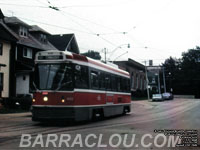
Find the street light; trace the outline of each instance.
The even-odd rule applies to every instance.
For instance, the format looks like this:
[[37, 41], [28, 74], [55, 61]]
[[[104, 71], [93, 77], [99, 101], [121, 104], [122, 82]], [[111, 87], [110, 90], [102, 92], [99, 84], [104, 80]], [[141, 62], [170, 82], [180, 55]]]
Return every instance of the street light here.
[[116, 58], [111, 62], [113, 62], [122, 56], [128, 53], [128, 51], [126, 51], [126, 52], [122, 54]]
[[127, 45], [127, 48], [130, 48], [130, 44], [129, 43], [127, 44], [122, 44], [118, 46], [110, 52], [110, 57], [108, 58], [110, 61], [110, 58], [117, 49], [122, 47], [123, 46]]

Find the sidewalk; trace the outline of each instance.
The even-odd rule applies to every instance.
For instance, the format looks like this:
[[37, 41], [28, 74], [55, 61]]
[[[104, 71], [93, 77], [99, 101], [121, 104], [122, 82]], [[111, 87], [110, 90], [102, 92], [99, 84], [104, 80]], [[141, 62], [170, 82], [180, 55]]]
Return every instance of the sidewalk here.
[[4, 106], [0, 103], [0, 114], [4, 115], [8, 114], [12, 114], [11, 115], [18, 113], [16, 114], [21, 113], [26, 113], [31, 111], [29, 110], [24, 110], [20, 108], [8, 108]]

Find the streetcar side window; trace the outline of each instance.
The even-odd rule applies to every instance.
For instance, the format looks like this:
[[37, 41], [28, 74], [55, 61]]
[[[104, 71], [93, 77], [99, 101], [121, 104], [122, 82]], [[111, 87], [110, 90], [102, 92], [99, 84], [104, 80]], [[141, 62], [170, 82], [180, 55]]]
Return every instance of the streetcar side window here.
[[99, 76], [97, 71], [91, 71], [90, 78], [91, 76], [91, 88], [94, 89], [99, 89]]
[[128, 88], [128, 86], [127, 83], [128, 85], [126, 78], [123, 78], [123, 92], [127, 92]]
[[78, 88], [84, 89], [87, 88], [85, 89], [89, 88], [89, 84], [87, 83], [89, 83], [88, 78], [88, 67], [79, 65], [75, 65], [74, 71], [74, 75], [75, 87]]
[[120, 91], [123, 92], [129, 92], [130, 90], [130, 83], [129, 79], [121, 77], [120, 80]]
[[110, 90], [112, 89], [111, 82], [111, 75], [107, 73], [106, 76], [105, 80], [106, 82], [106, 90], [112, 91]]
[[111, 86], [112, 90], [113, 91], [117, 91], [117, 76], [113, 75], [111, 77], [111, 84], [112, 88]]
[[127, 92], [130, 92], [130, 79], [126, 79], [127, 81]]
[[122, 77], [117, 76], [119, 77], [117, 78], [118, 80], [118, 90], [119, 92], [123, 92], [124, 90], [124, 85]]
[[99, 89], [101, 90], [105, 90], [106, 86], [105, 83], [106, 85], [105, 78], [105, 73], [103, 72], [99, 72]]
[[120, 92], [123, 92], [124, 90], [124, 83], [122, 82], [124, 82], [122, 77], [120, 77], [120, 82], [119, 80], [120, 84]]
[[90, 85], [91, 89], [99, 90], [103, 90], [119, 92], [130, 92], [130, 79], [117, 75], [115, 75], [111, 73], [98, 70], [94, 68], [91, 68], [90, 71]]
[[123, 92], [130, 92], [130, 79], [124, 78], [120, 78], [120, 91]]

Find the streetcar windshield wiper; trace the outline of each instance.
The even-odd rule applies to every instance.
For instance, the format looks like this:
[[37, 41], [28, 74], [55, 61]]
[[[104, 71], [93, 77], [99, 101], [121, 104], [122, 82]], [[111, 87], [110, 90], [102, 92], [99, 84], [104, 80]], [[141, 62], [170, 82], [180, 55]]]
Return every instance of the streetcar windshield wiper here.
[[33, 86], [37, 92], [38, 90], [38, 89], [34, 81], [32, 82], [33, 84]]
[[61, 89], [63, 87], [72, 83], [72, 81], [70, 81], [63, 83], [60, 85], [59, 86], [59, 87], [54, 90], [57, 91]]

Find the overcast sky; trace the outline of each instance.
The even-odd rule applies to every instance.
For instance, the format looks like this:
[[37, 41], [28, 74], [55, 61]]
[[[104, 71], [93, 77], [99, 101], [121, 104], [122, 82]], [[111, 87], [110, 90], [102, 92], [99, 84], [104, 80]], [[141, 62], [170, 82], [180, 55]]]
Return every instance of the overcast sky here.
[[[47, 0], [0, 0], [0, 5], [3, 12], [6, 16], [15, 16], [31, 25], [36, 24], [52, 34], [60, 34], [75, 33], [76, 38], [81, 51], [94, 50], [101, 52], [105, 47], [108, 51], [108, 57], [112, 60], [127, 60], [127, 58], [131, 58], [139, 62], [146, 60], [153, 59], [155, 64], [162, 63], [166, 58], [173, 57], [180, 58], [182, 53], [183, 52], [200, 45], [200, 0]], [[47, 7], [52, 6], [56, 7], [60, 10], [58, 11]], [[112, 56], [109, 56], [109, 52], [112, 52], [115, 48], [116, 50]], [[130, 44], [130, 48], [126, 48], [128, 43]], [[121, 48], [116, 48], [122, 45]], [[101, 53], [103, 58], [105, 56]]]

